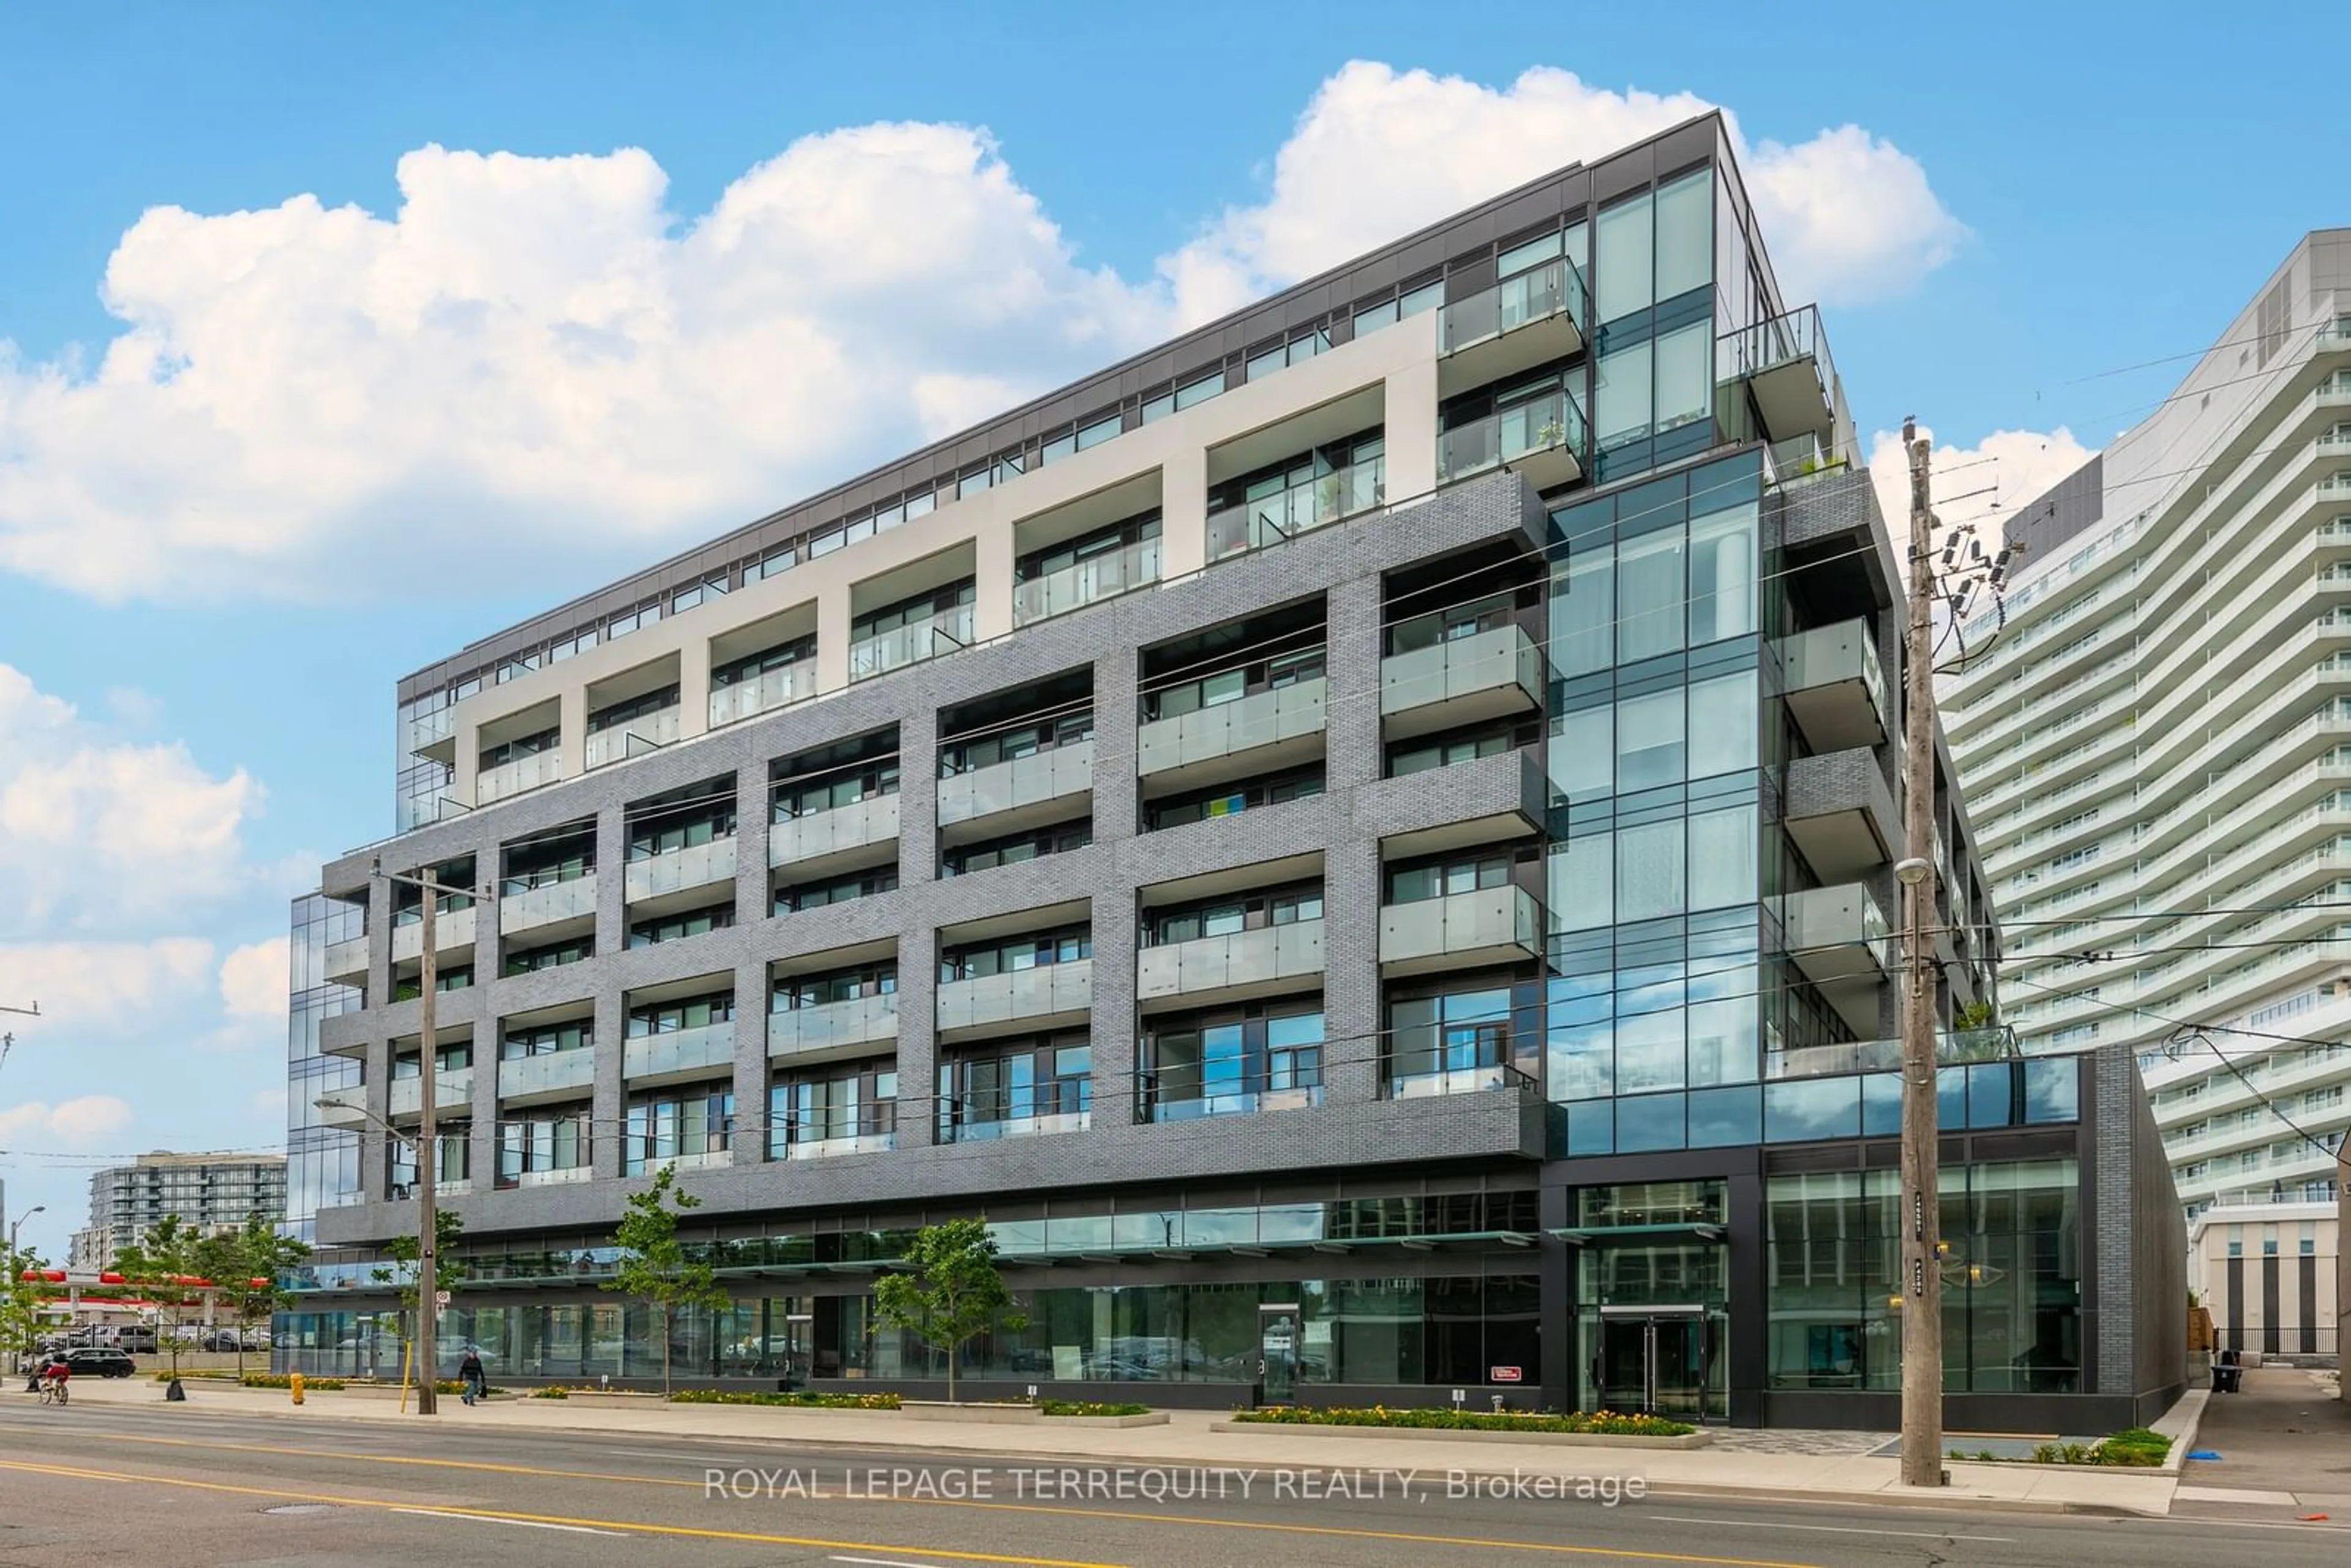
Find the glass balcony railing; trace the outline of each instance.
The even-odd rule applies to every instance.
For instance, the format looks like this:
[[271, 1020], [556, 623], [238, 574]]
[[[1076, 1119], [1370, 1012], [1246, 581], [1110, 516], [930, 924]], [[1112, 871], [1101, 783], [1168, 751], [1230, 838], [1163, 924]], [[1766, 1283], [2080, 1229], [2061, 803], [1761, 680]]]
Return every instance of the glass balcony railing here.
[[894, 1126], [883, 1124], [894, 1122], [894, 1104], [887, 1102], [864, 1108], [866, 1114], [789, 1118], [776, 1130], [786, 1159], [821, 1158], [845, 1155], [884, 1153], [895, 1148]]
[[355, 1130], [369, 1125], [370, 1118], [366, 1109], [366, 1089], [363, 1083], [329, 1091], [317, 1097], [316, 1111], [320, 1124], [338, 1129]]
[[627, 1037], [623, 1049], [623, 1077], [632, 1080], [658, 1077], [732, 1065], [736, 1050], [736, 1025], [730, 1019], [700, 1027]]
[[1316, 678], [1141, 725], [1137, 737], [1138, 771], [1143, 777], [1191, 766], [1322, 732], [1326, 725], [1326, 680]]
[[586, 1164], [569, 1166], [548, 1167], [522, 1171], [512, 1178], [512, 1185], [522, 1187], [563, 1185], [585, 1182], [593, 1179], [593, 1168]]
[[1439, 353], [1452, 354], [1474, 344], [1565, 313], [1580, 331], [1587, 318], [1587, 294], [1581, 270], [1570, 260], [1560, 258], [1509, 278], [1462, 301], [1445, 305], [1439, 314]]
[[1319, 1082], [1249, 1089], [1238, 1077], [1205, 1076], [1198, 1067], [1137, 1070], [1137, 1121], [1151, 1124], [1226, 1116], [1249, 1115], [1316, 1107], [1324, 1103], [1324, 1087]]
[[671, 706], [588, 735], [584, 750], [586, 768], [593, 769], [675, 742], [682, 734], [681, 708]]
[[1061, 1015], [1082, 1015], [1091, 1009], [1092, 960], [1078, 959], [1006, 973], [941, 983], [936, 991], [936, 1027], [940, 1031], [971, 1030]]
[[1023, 625], [1062, 614], [1157, 582], [1161, 570], [1161, 548], [1158, 539], [1148, 539], [1016, 584], [1014, 591], [1014, 624]]
[[736, 840], [730, 836], [625, 862], [624, 870], [625, 898], [632, 903], [689, 889], [733, 882], [736, 872]]
[[583, 875], [531, 885], [517, 886], [515, 883], [530, 879], [511, 879], [498, 900], [499, 928], [502, 934], [573, 919], [594, 917], [598, 892], [594, 872]]
[[1087, 1130], [1091, 1124], [1090, 1110], [1038, 1112], [1035, 1097], [1009, 1096], [997, 1099], [945, 1094], [937, 1097], [936, 1141], [942, 1144], [983, 1142]]
[[1546, 455], [1558, 454], [1569, 477], [1580, 471], [1589, 444], [1583, 411], [1572, 396], [1552, 392], [1481, 418], [1447, 427], [1438, 437], [1437, 479], [1440, 484], [1454, 482], [1506, 465], [1517, 465]]
[[[1796, 1078], [1900, 1071], [1903, 1063], [1903, 1042], [1897, 1039], [1842, 1042], [1812, 1046], [1785, 1047], [1765, 1052], [1764, 1075], [1767, 1079]], [[1939, 1066], [2014, 1059], [2021, 1054], [2012, 1030], [2001, 1026], [1987, 1029], [1938, 1033], [1935, 1057]]]
[[1386, 1096], [1391, 1099], [1407, 1099], [1514, 1090], [1531, 1094], [1537, 1086], [1531, 1075], [1510, 1065], [1499, 1064], [1446, 1067], [1391, 1059], [1386, 1078]]
[[850, 651], [850, 678], [853, 681], [865, 679], [970, 646], [975, 637], [973, 606], [960, 605], [919, 622], [853, 643]]
[[1294, 978], [1321, 975], [1325, 968], [1323, 920], [1301, 921], [1146, 947], [1138, 954], [1136, 994], [1139, 1000], [1204, 994], [1270, 985]]
[[1376, 507], [1384, 503], [1384, 456], [1371, 458], [1309, 479], [1275, 494], [1213, 512], [1208, 518], [1207, 557], [1210, 562], [1280, 541]]
[[[437, 952], [445, 952], [472, 946], [475, 940], [476, 915], [473, 905], [449, 909], [445, 899], [436, 912], [434, 939]], [[423, 928], [421, 917], [397, 923], [392, 935], [392, 956], [395, 962], [406, 962], [422, 957]]]
[[1781, 901], [1785, 948], [1800, 970], [1816, 981], [1881, 976], [1894, 965], [1892, 932], [1870, 888], [1862, 883], [1846, 883], [1790, 893]]
[[550, 749], [536, 753], [481, 770], [475, 779], [476, 806], [482, 806], [561, 780], [563, 774], [560, 749]]
[[750, 679], [712, 688], [709, 697], [709, 725], [714, 728], [778, 708], [814, 694], [815, 673], [813, 661], [804, 660], [767, 671]]
[[1068, 796], [1087, 793], [1092, 789], [1094, 745], [1088, 740], [1054, 747], [1023, 757], [944, 778], [940, 780], [936, 820], [942, 827], [959, 824]]
[[770, 1010], [768, 1022], [768, 1055], [775, 1059], [849, 1046], [896, 1040], [898, 1030], [897, 995], [892, 990], [841, 1001]]
[[[1381, 712], [1384, 719], [1458, 704], [1478, 711], [1461, 713], [1459, 723], [1468, 723], [1495, 712], [1541, 706], [1546, 678], [1543, 656], [1521, 627], [1507, 625], [1387, 655], [1381, 664]], [[1428, 727], [1449, 727], [1456, 720], [1442, 715], [1425, 715]]]
[[1521, 956], [1540, 956], [1544, 947], [1544, 922], [1541, 908], [1528, 890], [1509, 884], [1471, 890], [1441, 897], [1385, 905], [1381, 912], [1379, 958], [1386, 966], [1452, 962], [1469, 958], [1508, 960]]
[[[472, 1068], [444, 1069], [437, 1074], [435, 1111], [470, 1112], [473, 1084]], [[394, 1118], [421, 1114], [423, 1077], [396, 1078], [389, 1087], [388, 1113]]]
[[325, 953], [324, 974], [329, 980], [345, 980], [365, 977], [368, 970], [370, 958], [368, 936], [362, 935], [328, 945]]
[[897, 839], [900, 831], [900, 797], [893, 793], [869, 795], [852, 803], [788, 818], [771, 824], [769, 834], [770, 865], [775, 866], [839, 855]]
[[589, 1089], [593, 1085], [596, 1051], [590, 1047], [584, 1047], [502, 1060], [498, 1065], [498, 1092], [502, 1101]]

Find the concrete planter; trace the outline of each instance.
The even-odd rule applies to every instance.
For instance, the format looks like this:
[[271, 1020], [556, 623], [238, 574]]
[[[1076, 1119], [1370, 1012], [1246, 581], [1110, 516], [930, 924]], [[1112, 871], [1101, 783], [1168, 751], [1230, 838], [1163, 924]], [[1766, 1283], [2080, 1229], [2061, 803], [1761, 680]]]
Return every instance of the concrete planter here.
[[1681, 1436], [1622, 1436], [1590, 1433], [1525, 1432], [1426, 1427], [1392, 1427], [1336, 1425], [1221, 1421], [1211, 1423], [1211, 1431], [1221, 1433], [1398, 1440], [1424, 1440], [1531, 1446], [1604, 1448], [1680, 1450], [1702, 1448], [1711, 1443], [1713, 1433], [1703, 1429]]
[[657, 1394], [617, 1391], [573, 1392], [561, 1400], [540, 1400], [543, 1404], [590, 1408], [640, 1408], [665, 1406], [669, 1402]]
[[908, 1401], [902, 1404], [898, 1415], [910, 1420], [994, 1425], [1038, 1425], [1045, 1420], [1041, 1411], [1033, 1405], [1017, 1404]]
[[1040, 1424], [1049, 1427], [1121, 1429], [1169, 1424], [1170, 1416], [1166, 1411], [1150, 1411], [1142, 1414], [1111, 1416], [1044, 1416]]

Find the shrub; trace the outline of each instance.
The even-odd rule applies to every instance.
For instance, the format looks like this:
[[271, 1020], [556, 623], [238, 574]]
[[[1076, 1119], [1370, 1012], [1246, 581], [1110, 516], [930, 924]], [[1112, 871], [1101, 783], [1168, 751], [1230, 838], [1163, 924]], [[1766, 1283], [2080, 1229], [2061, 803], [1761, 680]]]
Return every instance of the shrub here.
[[1263, 1409], [1235, 1412], [1239, 1422], [1464, 1430], [1507, 1431], [1639, 1437], [1679, 1437], [1697, 1430], [1691, 1426], [1647, 1415], [1610, 1412], [1564, 1412], [1497, 1413], [1447, 1409], [1274, 1406]]
[[677, 1391], [672, 1397], [674, 1403], [738, 1405], [832, 1409], [895, 1410], [901, 1407], [901, 1396], [894, 1393], [855, 1394], [805, 1392], [786, 1393], [735, 1390], [687, 1389]]
[[1048, 1417], [1112, 1417], [1147, 1415], [1152, 1407], [1143, 1404], [1131, 1402], [1113, 1403], [1043, 1399], [1038, 1402], [1042, 1414]]
[[564, 1385], [547, 1385], [533, 1390], [528, 1396], [534, 1398], [560, 1400], [569, 1397], [569, 1390]]
[[[247, 1375], [241, 1380], [244, 1386], [259, 1388], [284, 1389], [290, 1387], [290, 1375], [256, 1373]], [[334, 1377], [317, 1377], [305, 1374], [304, 1384], [306, 1391], [336, 1391], [346, 1387], [346, 1380]]]

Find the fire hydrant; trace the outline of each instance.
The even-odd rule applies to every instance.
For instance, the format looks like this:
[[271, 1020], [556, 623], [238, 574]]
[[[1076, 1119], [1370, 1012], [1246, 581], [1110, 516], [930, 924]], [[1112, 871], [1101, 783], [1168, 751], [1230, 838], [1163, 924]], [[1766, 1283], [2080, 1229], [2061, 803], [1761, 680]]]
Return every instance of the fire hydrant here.
[[305, 1385], [303, 1375], [296, 1371], [289, 1375], [288, 1384], [292, 1404], [298, 1406], [304, 1404], [305, 1396]]

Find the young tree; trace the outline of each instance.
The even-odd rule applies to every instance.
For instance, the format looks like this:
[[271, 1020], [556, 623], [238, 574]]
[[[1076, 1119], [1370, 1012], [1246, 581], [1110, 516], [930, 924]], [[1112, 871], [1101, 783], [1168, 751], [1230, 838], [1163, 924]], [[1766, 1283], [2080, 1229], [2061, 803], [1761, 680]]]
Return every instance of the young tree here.
[[701, 1199], [676, 1187], [674, 1167], [664, 1166], [647, 1190], [632, 1196], [613, 1241], [620, 1249], [614, 1278], [602, 1288], [641, 1300], [656, 1311], [661, 1321], [664, 1400], [673, 1393], [672, 1343], [674, 1321], [680, 1309], [697, 1307], [715, 1313], [730, 1306], [731, 1299], [717, 1281], [711, 1262], [688, 1259], [677, 1233], [679, 1215], [700, 1206]]
[[0, 1239], [0, 1349], [30, 1355], [38, 1336], [40, 1292], [38, 1284], [24, 1276], [47, 1267], [32, 1248], [11, 1248]]
[[267, 1323], [275, 1312], [291, 1305], [291, 1295], [282, 1286], [283, 1278], [309, 1258], [311, 1249], [300, 1241], [282, 1236], [272, 1223], [255, 1214], [241, 1230], [206, 1239], [198, 1248], [202, 1274], [215, 1283], [217, 1303], [237, 1333], [239, 1380], [245, 1371], [245, 1354], [255, 1327]]
[[155, 1305], [159, 1337], [169, 1345], [172, 1382], [178, 1383], [181, 1334], [191, 1312], [200, 1306], [203, 1294], [186, 1281], [204, 1276], [203, 1239], [196, 1230], [168, 1213], [162, 1221], [118, 1255], [116, 1268], [127, 1282]]
[[[402, 1309], [399, 1332], [402, 1340], [413, 1343], [420, 1338], [422, 1322], [419, 1281], [420, 1250], [416, 1235], [407, 1232], [387, 1240], [382, 1249], [394, 1266], [371, 1270], [373, 1279], [381, 1284], [397, 1282]], [[455, 1295], [466, 1282], [467, 1270], [456, 1249], [465, 1229], [461, 1216], [446, 1208], [435, 1208], [435, 1289]], [[419, 1347], [418, 1356], [423, 1366], [421, 1375], [438, 1378], [438, 1345]]]
[[886, 1274], [876, 1281], [874, 1302], [884, 1321], [907, 1330], [947, 1357], [948, 1398], [956, 1396], [957, 1353], [963, 1344], [980, 1334], [999, 1329], [1014, 1331], [1026, 1327], [1026, 1316], [1011, 1309], [1017, 1305], [997, 1266], [995, 1243], [982, 1220], [960, 1219], [925, 1228], [917, 1233], [904, 1257], [908, 1272]]

